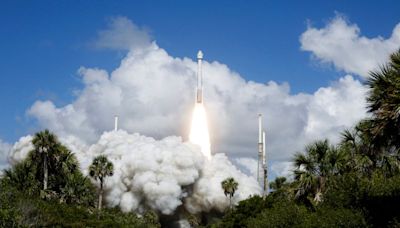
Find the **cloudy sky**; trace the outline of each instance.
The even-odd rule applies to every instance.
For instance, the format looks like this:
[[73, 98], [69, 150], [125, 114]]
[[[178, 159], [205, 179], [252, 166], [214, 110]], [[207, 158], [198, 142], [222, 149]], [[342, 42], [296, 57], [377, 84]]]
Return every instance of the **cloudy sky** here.
[[305, 144], [317, 139], [327, 138], [337, 143], [339, 131], [352, 126], [365, 115], [365, 90], [363, 83], [369, 72], [385, 62], [390, 53], [400, 48], [400, 20], [395, 2], [373, 3], [362, 2], [363, 9], [358, 8], [361, 2], [345, 3], [318, 2], [298, 3], [248, 3], [244, 1], [229, 1], [189, 3], [176, 1], [175, 4], [149, 1], [142, 4], [127, 2], [104, 2], [94, 5], [88, 2], [53, 1], [34, 3], [5, 1], [0, 10], [0, 24], [2, 31], [0, 38], [0, 108], [0, 168], [7, 162], [6, 154], [11, 145], [21, 137], [47, 127], [61, 136], [76, 136], [90, 144], [95, 142], [103, 132], [113, 128], [113, 115], [119, 115], [121, 127], [131, 133], [136, 132], [159, 139], [172, 135], [187, 139], [190, 117], [193, 106], [196, 64], [195, 58], [198, 48], [204, 51], [205, 104], [209, 116], [213, 153], [225, 153], [232, 159], [244, 166], [254, 167], [257, 147], [257, 113], [264, 113], [267, 136], [267, 150], [273, 175], [285, 175], [290, 167], [289, 161], [294, 152], [301, 151]]

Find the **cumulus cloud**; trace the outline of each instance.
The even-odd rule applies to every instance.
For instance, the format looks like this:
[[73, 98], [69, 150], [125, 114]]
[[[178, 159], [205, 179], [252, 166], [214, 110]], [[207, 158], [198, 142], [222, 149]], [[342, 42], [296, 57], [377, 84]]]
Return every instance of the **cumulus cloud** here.
[[10, 154], [9, 155], [9, 160], [12, 165], [14, 165], [20, 161], [26, 158], [28, 154], [33, 148], [32, 139], [34, 138], [30, 135], [26, 135], [28, 136], [21, 137], [13, 146]]
[[[338, 139], [338, 132], [366, 116], [364, 96], [366, 89], [359, 81], [348, 75], [326, 87], [321, 88], [313, 93], [304, 93], [292, 94], [288, 83], [279, 84], [273, 81], [262, 83], [248, 81], [222, 63], [205, 61], [203, 65], [204, 83], [204, 99], [209, 119], [210, 133], [213, 153], [225, 153], [231, 158], [245, 157], [254, 159], [257, 155], [257, 113], [264, 113], [267, 143], [267, 152], [271, 162], [279, 162], [288, 161], [295, 152], [303, 149], [305, 144], [316, 139], [327, 137], [335, 143]], [[104, 131], [113, 129], [113, 115], [119, 115], [121, 128], [131, 133], [136, 132], [159, 139], [172, 135], [180, 135], [185, 141], [188, 135], [192, 110], [194, 105], [196, 78], [196, 62], [189, 58], [174, 58], [154, 42], [149, 45], [130, 50], [122, 60], [120, 66], [111, 72], [96, 68], [81, 68], [77, 71], [82, 77], [83, 88], [72, 103], [58, 107], [51, 101], [36, 101], [26, 113], [38, 121], [39, 127], [48, 128], [64, 138], [72, 135], [88, 144], [95, 143]], [[129, 28], [133, 23], [124, 19]]]
[[255, 159], [247, 157], [241, 157], [239, 158], [235, 158], [233, 161], [246, 172], [250, 174], [252, 177], [257, 178], [257, 173], [258, 161]]
[[7, 159], [9, 151], [10, 151], [11, 147], [9, 144], [4, 142], [0, 139], [0, 175], [4, 169], [8, 168], [8, 159]]
[[[229, 201], [224, 194], [220, 184], [225, 178], [232, 177], [240, 184], [233, 201], [235, 203], [255, 194], [260, 194], [261, 190], [255, 179], [242, 173], [232, 165], [224, 154], [217, 154], [209, 161], [202, 154], [199, 147], [187, 142], [183, 142], [181, 137], [170, 136], [160, 140], [137, 134], [130, 134], [122, 130], [117, 131], [105, 132], [96, 143], [89, 145], [72, 136], [60, 138], [60, 141], [75, 153], [84, 173], [88, 175], [88, 168], [94, 157], [105, 154], [114, 165], [114, 175], [105, 179], [106, 202], [112, 207], [118, 206], [125, 212], [133, 211], [140, 212], [149, 207], [163, 214], [173, 214], [177, 208], [181, 206], [193, 213], [206, 212], [212, 209], [223, 211], [228, 207]], [[17, 162], [23, 160], [32, 148], [31, 135], [23, 138], [14, 145], [10, 156], [13, 162]]]
[[273, 162], [270, 169], [277, 177], [280, 176], [288, 177], [290, 178], [294, 176], [292, 174], [294, 169], [293, 164], [291, 161], [283, 161], [279, 162], [279, 161], [277, 162]]
[[94, 46], [101, 49], [124, 50], [130, 50], [145, 47], [151, 45], [151, 37], [148, 32], [140, 28], [126, 17], [114, 17], [109, 19], [107, 28], [98, 32], [98, 37], [94, 42]]
[[312, 52], [314, 57], [324, 63], [329, 63], [334, 65], [337, 69], [342, 70], [348, 73], [352, 73], [360, 75], [364, 77], [368, 76], [369, 71], [377, 69], [377, 67], [387, 61], [389, 55], [400, 48], [400, 23], [395, 26], [390, 37], [386, 39], [380, 36], [369, 38], [361, 35], [361, 29], [355, 24], [351, 24], [343, 17], [339, 15], [332, 19], [324, 28], [317, 28], [310, 26], [307, 29], [300, 37], [301, 47], [302, 50]]

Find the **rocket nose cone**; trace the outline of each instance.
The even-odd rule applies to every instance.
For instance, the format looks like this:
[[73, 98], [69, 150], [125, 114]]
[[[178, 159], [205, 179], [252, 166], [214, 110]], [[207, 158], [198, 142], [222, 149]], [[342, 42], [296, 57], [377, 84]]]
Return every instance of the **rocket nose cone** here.
[[197, 58], [200, 59], [204, 58], [203, 57], [203, 53], [200, 49], [197, 54]]

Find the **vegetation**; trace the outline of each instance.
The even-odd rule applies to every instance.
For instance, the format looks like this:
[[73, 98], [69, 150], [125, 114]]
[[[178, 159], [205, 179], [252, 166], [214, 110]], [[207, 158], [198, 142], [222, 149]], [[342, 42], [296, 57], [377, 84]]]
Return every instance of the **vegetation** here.
[[221, 186], [224, 191], [225, 196], [229, 197], [229, 208], [232, 208], [232, 197], [234, 196], [235, 192], [236, 191], [238, 187], [238, 183], [233, 179], [235, 178], [230, 177], [221, 182]]
[[[253, 196], [232, 206], [232, 199], [239, 185], [232, 177], [221, 182], [221, 189], [230, 201], [230, 209], [221, 215], [214, 212], [204, 215], [187, 215], [188, 220], [192, 226], [223, 227], [400, 227], [400, 50], [391, 56], [390, 62], [378, 71], [372, 73], [366, 84], [370, 87], [367, 99], [370, 116], [356, 124], [354, 128], [341, 132], [342, 140], [338, 145], [331, 145], [328, 140], [318, 140], [306, 146], [304, 151], [296, 154], [293, 159], [293, 180], [278, 176], [270, 185], [271, 191], [267, 197]], [[28, 155], [27, 159], [6, 170], [0, 181], [0, 227], [65, 227], [160, 227], [158, 215], [152, 211], [147, 211], [140, 217], [134, 213], [123, 213], [117, 208], [106, 208], [100, 211], [101, 207], [104, 179], [113, 174], [113, 164], [104, 156], [96, 157], [89, 169], [90, 176], [100, 183], [97, 208], [95, 203], [96, 195], [96, 187], [80, 172], [78, 163], [73, 153], [60, 143], [55, 135], [46, 130], [36, 134], [33, 140], [34, 148]]]
[[113, 164], [109, 161], [108, 161], [107, 157], [103, 155], [100, 155], [95, 158], [89, 168], [89, 172], [90, 176], [96, 180], [100, 180], [100, 189], [98, 195], [98, 209], [101, 210], [102, 206], [102, 201], [103, 189], [104, 179], [108, 176], [112, 176], [113, 174]]
[[[100, 213], [101, 203], [95, 209], [96, 187], [91, 183], [90, 178], [84, 176], [81, 172], [75, 155], [59, 142], [56, 136], [47, 130], [35, 134], [33, 141], [34, 149], [28, 153], [27, 158], [4, 172], [4, 176], [0, 180], [0, 227], [126, 227], [160, 227], [154, 216], [147, 215], [140, 217], [134, 213], [123, 213], [117, 208], [107, 208]], [[104, 177], [112, 175], [113, 165], [103, 155], [95, 158], [90, 169], [91, 176], [101, 181], [100, 195], [102, 192]]]

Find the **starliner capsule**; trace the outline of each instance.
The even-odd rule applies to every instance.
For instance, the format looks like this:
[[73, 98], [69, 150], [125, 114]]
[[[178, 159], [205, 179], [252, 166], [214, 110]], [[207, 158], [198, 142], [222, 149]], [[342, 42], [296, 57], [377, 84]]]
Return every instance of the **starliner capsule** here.
[[197, 55], [198, 64], [197, 79], [197, 87], [196, 98], [197, 103], [203, 103], [203, 87], [202, 68], [202, 64], [203, 54], [201, 50], [200, 50]]

